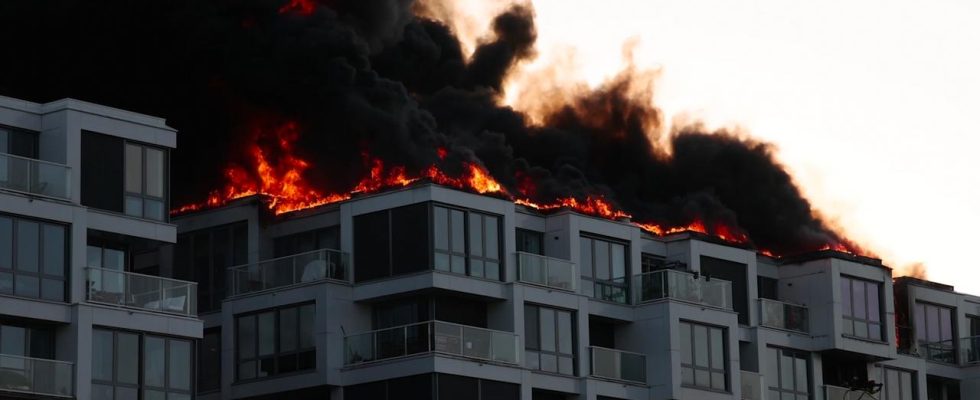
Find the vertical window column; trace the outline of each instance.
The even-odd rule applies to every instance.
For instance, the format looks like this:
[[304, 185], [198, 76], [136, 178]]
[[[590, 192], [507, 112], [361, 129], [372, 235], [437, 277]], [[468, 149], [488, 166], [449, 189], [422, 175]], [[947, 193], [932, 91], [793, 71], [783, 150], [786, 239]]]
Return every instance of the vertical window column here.
[[727, 348], [725, 336], [725, 329], [711, 326], [682, 321], [679, 326], [679, 332], [681, 355], [681, 368], [682, 384], [687, 385], [718, 390], [728, 390], [728, 377]]
[[67, 245], [66, 230], [63, 225], [51, 224], [38, 221], [0, 215], [0, 293], [26, 297], [57, 301], [64, 301], [66, 289], [65, 280]]
[[166, 161], [164, 150], [157, 148], [130, 143], [126, 143], [124, 152], [125, 178], [125, 193], [124, 210], [127, 215], [163, 221], [166, 215], [165, 204]]
[[569, 375], [575, 375], [575, 355], [574, 338], [575, 326], [572, 312], [568, 311], [531, 305], [525, 305], [525, 326], [526, 366], [529, 368]]

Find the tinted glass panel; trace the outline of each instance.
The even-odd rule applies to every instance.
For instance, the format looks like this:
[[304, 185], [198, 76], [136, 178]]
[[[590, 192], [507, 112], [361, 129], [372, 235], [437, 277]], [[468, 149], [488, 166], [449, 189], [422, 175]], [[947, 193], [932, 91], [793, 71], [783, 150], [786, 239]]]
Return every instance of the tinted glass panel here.
[[163, 197], [164, 193], [165, 168], [164, 157], [164, 152], [158, 149], [146, 148], [146, 194], [155, 197]]
[[157, 337], [146, 337], [144, 340], [144, 348], [143, 363], [144, 383], [149, 386], [160, 387], [165, 387], [165, 361], [166, 357], [165, 350], [165, 339]]
[[65, 269], [65, 245], [64, 228], [58, 225], [44, 224], [43, 231], [43, 237], [44, 249], [43, 262], [44, 266], [43, 271], [46, 275], [63, 276]]
[[93, 330], [92, 367], [92, 378], [110, 382], [113, 378], [113, 333], [109, 331], [97, 330]]
[[13, 220], [9, 218], [0, 216], [0, 268], [7, 269], [13, 269], [13, 264], [12, 260], [13, 252]]
[[125, 191], [133, 193], [142, 193], [142, 176], [143, 174], [142, 147], [130, 144], [125, 144]]
[[179, 340], [169, 340], [169, 353], [168, 372], [169, 388], [183, 390], [190, 390], [190, 382], [191, 360], [190, 356], [191, 348], [189, 341]]
[[134, 334], [122, 333], [117, 333], [116, 360], [116, 382], [137, 384], [139, 380], [139, 336]]
[[19, 220], [16, 225], [17, 227], [17, 238], [16, 242], [17, 250], [17, 268], [20, 270], [34, 272], [38, 271], [39, 241], [39, 224], [23, 220]]

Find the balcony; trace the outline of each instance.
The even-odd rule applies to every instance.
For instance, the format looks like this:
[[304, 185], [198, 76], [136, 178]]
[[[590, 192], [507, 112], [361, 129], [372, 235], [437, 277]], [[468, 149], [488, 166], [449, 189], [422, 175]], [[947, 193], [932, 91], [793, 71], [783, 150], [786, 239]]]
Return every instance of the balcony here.
[[535, 254], [522, 252], [517, 252], [517, 256], [519, 273], [519, 281], [573, 292], [577, 290], [577, 270], [575, 264], [565, 260], [543, 256]]
[[0, 188], [68, 200], [70, 196], [70, 168], [64, 165], [41, 160], [23, 157], [4, 153], [0, 153]]
[[623, 381], [642, 383], [646, 383], [646, 356], [642, 354], [594, 346], [590, 346], [591, 372], [592, 376]]
[[229, 268], [232, 281], [232, 295], [238, 295], [309, 282], [327, 280], [348, 283], [350, 278], [348, 254], [338, 250], [326, 249], [312, 251]]
[[73, 398], [73, 364], [69, 362], [0, 354], [0, 392], [14, 392], [37, 396]]
[[872, 397], [872, 394], [864, 390], [852, 389], [830, 385], [824, 385], [824, 400], [865, 400], [878, 397]]
[[93, 302], [189, 316], [196, 315], [197, 283], [155, 276], [107, 269], [88, 267], [87, 272], [87, 300]]
[[964, 365], [976, 365], [980, 364], [980, 336], [973, 336], [960, 339], [960, 362]]
[[628, 304], [630, 299], [628, 295], [628, 279], [624, 277], [607, 280], [594, 280], [593, 282], [594, 288], [593, 297], [597, 299], [607, 301], [624, 304]]
[[480, 360], [512, 364], [518, 364], [518, 336], [513, 333], [493, 330], [439, 321], [429, 321], [345, 336], [345, 365], [353, 365], [426, 353], [442, 353]]
[[702, 304], [708, 306], [732, 310], [732, 291], [730, 282], [723, 280], [701, 276], [688, 272], [669, 269], [649, 272], [634, 276], [634, 304], [640, 304], [666, 298]]
[[804, 333], [809, 333], [808, 312], [808, 308], [802, 305], [798, 305], [780, 301], [768, 299], [760, 299], [760, 311], [761, 318], [760, 325], [773, 328], [788, 330]]
[[743, 371], [739, 371], [741, 382], [741, 400], [762, 400], [765, 387], [763, 376], [759, 373], [741, 370]]
[[919, 354], [928, 360], [938, 362], [950, 364], [956, 364], [956, 353], [955, 340], [949, 339], [951, 340], [947, 340], [932, 342], [920, 342], [919, 347]]

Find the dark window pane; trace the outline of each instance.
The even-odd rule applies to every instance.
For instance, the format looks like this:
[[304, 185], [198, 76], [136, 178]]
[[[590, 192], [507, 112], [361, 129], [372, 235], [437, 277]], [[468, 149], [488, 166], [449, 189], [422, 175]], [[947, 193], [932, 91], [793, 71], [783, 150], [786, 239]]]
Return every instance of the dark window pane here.
[[485, 218], [484, 234], [485, 240], [485, 257], [492, 259], [500, 259], [498, 242], [499, 238], [498, 223], [498, 218], [489, 216]]
[[469, 255], [482, 257], [484, 253], [483, 250], [483, 216], [476, 213], [470, 213], [469, 217]]
[[5, 269], [12, 269], [13, 267], [12, 257], [13, 253], [12, 249], [13, 243], [13, 222], [11, 218], [4, 217], [0, 216], [0, 268]]
[[92, 400], [113, 400], [113, 388], [112, 386], [96, 384], [92, 384], [91, 396]]
[[19, 275], [15, 275], [15, 294], [18, 296], [30, 297], [35, 298], [39, 297], [39, 283], [40, 285], [39, 278], [33, 276]]
[[556, 349], [556, 321], [556, 314], [555, 310], [544, 308], [539, 308], [540, 318], [540, 338], [541, 350], [554, 352]]
[[276, 342], [276, 328], [275, 312], [266, 312], [258, 315], [258, 355], [263, 356], [273, 354], [276, 350], [275, 346]]
[[87, 206], [119, 212], [123, 212], [124, 176], [124, 157], [123, 142], [120, 138], [83, 131], [81, 143], [81, 203]]
[[397, 245], [392, 246], [392, 259], [398, 261], [391, 264], [394, 275], [421, 271], [430, 269], [429, 256], [431, 250], [429, 244], [428, 225], [429, 221], [428, 212], [429, 206], [426, 202], [408, 206], [391, 209], [391, 221], [392, 237], [397, 239]]
[[441, 207], [433, 207], [433, 213], [434, 211], [433, 220], [434, 248], [441, 250], [449, 250], [449, 224], [448, 209]]
[[92, 375], [93, 379], [105, 381], [112, 381], [113, 377], [113, 333], [109, 331], [99, 330], [93, 330], [92, 365]]
[[256, 318], [254, 315], [239, 317], [238, 321], [237, 332], [238, 358], [241, 359], [251, 358], [255, 356], [256, 338], [255, 324]]
[[315, 347], [314, 337], [315, 337], [314, 325], [315, 321], [315, 304], [307, 304], [300, 307], [299, 312], [299, 348], [310, 348]]
[[516, 233], [517, 245], [517, 250], [520, 251], [535, 254], [543, 255], [543, 234], [540, 232], [535, 232], [521, 229], [517, 229]]
[[609, 243], [598, 240], [594, 240], [595, 253], [594, 258], [594, 271], [596, 279], [607, 280], [610, 278], [609, 256]]
[[125, 163], [125, 190], [130, 193], [142, 193], [142, 177], [143, 173], [142, 148], [139, 146], [127, 143], [125, 146], [125, 153], [124, 157]]
[[190, 382], [191, 360], [190, 356], [191, 350], [190, 341], [170, 339], [169, 342], [168, 382], [168, 387], [172, 389], [187, 390], [191, 390]]
[[483, 380], [480, 382], [481, 392], [480, 400], [520, 400], [520, 385], [516, 384], [487, 380]]
[[165, 339], [158, 337], [153, 337], [147, 336], [144, 340], [143, 369], [144, 379], [144, 384], [155, 387], [165, 387]]
[[116, 382], [137, 384], [139, 377], [139, 336], [135, 334], [121, 333], [116, 333], [117, 339], [117, 345], [115, 353], [116, 359]]
[[164, 196], [165, 166], [164, 152], [158, 149], [150, 148], [146, 148], [146, 162], [145, 166], [146, 178], [146, 194], [150, 196], [161, 198]]
[[41, 298], [54, 301], [65, 301], [65, 281], [58, 279], [42, 279]]
[[199, 343], [198, 348], [198, 360], [199, 364], [197, 369], [198, 375], [198, 392], [208, 392], [220, 389], [221, 365], [221, 331], [212, 329], [205, 332], [203, 338]]
[[582, 237], [580, 239], [580, 270], [582, 276], [591, 277], [593, 276], [593, 259], [592, 240], [588, 238]]
[[465, 242], [464, 233], [464, 228], [465, 224], [464, 219], [464, 213], [459, 210], [450, 210], [451, 240], [451, 251], [455, 253], [465, 253], [464, 246]]
[[540, 349], [539, 344], [539, 323], [538, 308], [533, 306], [527, 306], [526, 304], [524, 313], [525, 323], [525, 344], [527, 349]]
[[298, 328], [298, 308], [288, 308], [280, 311], [280, 316], [279, 343], [279, 351], [284, 352], [288, 352], [296, 350], [297, 346], [297, 338], [299, 333]]
[[39, 239], [39, 224], [23, 220], [18, 220], [16, 225], [17, 227], [17, 236], [16, 241], [17, 245], [17, 249], [16, 253], [17, 257], [17, 269], [24, 271], [34, 272], [38, 271]]
[[438, 385], [438, 399], [478, 399], [479, 393], [478, 379], [474, 378], [444, 374], [437, 375]]
[[65, 229], [61, 226], [48, 224], [44, 224], [43, 231], [43, 272], [48, 275], [57, 276], [64, 276], [65, 268], [65, 253], [66, 249], [65, 242]]
[[354, 217], [354, 260], [356, 268], [354, 279], [358, 282], [384, 277], [390, 275], [390, 244], [388, 218], [388, 211], [382, 211]]
[[0, 354], [3, 354], [19, 356], [26, 356], [27, 338], [27, 332], [25, 328], [6, 325], [0, 326]]

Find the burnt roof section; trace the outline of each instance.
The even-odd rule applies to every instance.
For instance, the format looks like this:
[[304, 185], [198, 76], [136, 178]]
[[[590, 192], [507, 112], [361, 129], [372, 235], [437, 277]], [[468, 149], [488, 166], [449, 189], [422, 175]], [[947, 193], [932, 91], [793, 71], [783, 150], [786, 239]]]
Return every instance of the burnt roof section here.
[[954, 287], [951, 285], [935, 282], [913, 277], [909, 276], [902, 276], [894, 279], [894, 285], [905, 285], [912, 284], [926, 287], [942, 291], [955, 292]]

